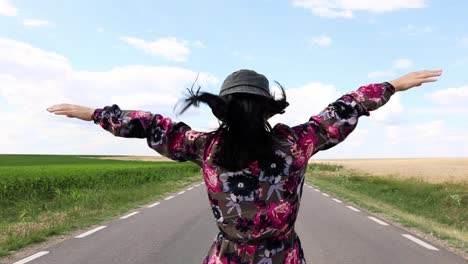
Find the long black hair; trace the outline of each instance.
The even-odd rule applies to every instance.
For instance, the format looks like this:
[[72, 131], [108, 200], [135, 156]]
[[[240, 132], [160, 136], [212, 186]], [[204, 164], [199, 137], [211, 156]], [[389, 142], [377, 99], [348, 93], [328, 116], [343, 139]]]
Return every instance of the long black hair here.
[[244, 93], [235, 93], [224, 96], [220, 96], [205, 92], [200, 92], [200, 87], [195, 91], [193, 87], [187, 89], [189, 93], [179, 114], [183, 113], [191, 106], [198, 107], [200, 102], [205, 103], [211, 108], [213, 114], [217, 117], [220, 122], [219, 128], [212, 133], [223, 133], [219, 146], [219, 150], [218, 154], [215, 158], [217, 163], [221, 166], [229, 170], [234, 171], [243, 169], [250, 163], [256, 160], [260, 161], [269, 159], [273, 154], [273, 142], [271, 134], [272, 129], [267, 120], [274, 115], [284, 113], [286, 108], [289, 104], [286, 100], [286, 94], [283, 86], [277, 82], [276, 83], [281, 90], [281, 98], [275, 100], [274, 93], [271, 98], [259, 95]]

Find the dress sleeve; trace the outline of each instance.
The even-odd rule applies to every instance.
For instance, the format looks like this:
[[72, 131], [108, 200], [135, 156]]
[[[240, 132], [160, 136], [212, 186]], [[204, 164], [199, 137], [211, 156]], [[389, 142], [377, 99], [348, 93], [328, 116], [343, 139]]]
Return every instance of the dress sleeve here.
[[358, 90], [350, 92], [342, 96], [328, 106], [317, 115], [312, 116], [307, 123], [301, 124], [292, 128], [297, 136], [297, 141], [299, 146], [308, 159], [319, 151], [328, 149], [345, 140], [348, 135], [354, 130], [357, 125], [359, 117], [363, 115], [370, 116], [369, 112], [377, 109], [387, 103], [392, 95], [395, 93], [395, 89], [389, 82], [377, 84], [372, 84], [360, 87]]
[[95, 109], [93, 116], [94, 123], [99, 125], [104, 129], [116, 136], [131, 138], [147, 138], [148, 146], [164, 156], [177, 161], [192, 161], [201, 166], [203, 162], [203, 156], [206, 139], [206, 133], [199, 132], [192, 130], [189, 126], [182, 122], [172, 122], [171, 118], [166, 118], [158, 114], [153, 114], [150, 112], [134, 110], [121, 110], [118, 105], [114, 105], [105, 107], [101, 109]]

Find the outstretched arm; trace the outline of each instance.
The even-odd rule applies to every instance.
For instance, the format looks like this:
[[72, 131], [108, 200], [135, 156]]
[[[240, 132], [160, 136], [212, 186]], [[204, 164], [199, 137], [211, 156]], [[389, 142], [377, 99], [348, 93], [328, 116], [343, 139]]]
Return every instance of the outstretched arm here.
[[189, 126], [182, 122], [172, 122], [171, 118], [166, 118], [158, 114], [153, 114], [149, 112], [134, 110], [121, 110], [117, 105], [107, 106], [101, 109], [96, 109], [70, 104], [59, 104], [46, 109], [50, 112], [59, 115], [65, 115], [72, 118], [77, 118], [86, 121], [92, 121], [111, 133], [116, 136], [122, 137], [139, 138], [147, 138], [148, 145], [162, 155], [177, 161], [184, 161], [189, 160], [198, 164], [202, 164], [206, 134], [192, 130]]
[[117, 105], [107, 106], [102, 109], [97, 109], [71, 104], [59, 104], [46, 109], [50, 112], [59, 115], [65, 115], [71, 118], [77, 118], [86, 121], [92, 121], [111, 133], [116, 136], [123, 137], [144, 138], [147, 136], [146, 129], [151, 123], [153, 116], [150, 112], [127, 110], [121, 110]]
[[348, 135], [354, 130], [357, 125], [359, 117], [363, 115], [370, 116], [369, 112], [377, 109], [387, 103], [392, 95], [396, 92], [405, 91], [411, 88], [419, 86], [424, 83], [437, 81], [436, 77], [443, 73], [440, 69], [435, 71], [420, 71], [410, 73], [391, 81], [378, 84], [372, 84], [360, 87], [358, 90], [347, 93], [329, 105], [317, 115], [312, 116], [309, 120], [309, 122], [293, 127], [293, 129], [298, 137], [297, 143], [307, 159], [319, 151], [328, 149], [336, 145], [345, 140]]

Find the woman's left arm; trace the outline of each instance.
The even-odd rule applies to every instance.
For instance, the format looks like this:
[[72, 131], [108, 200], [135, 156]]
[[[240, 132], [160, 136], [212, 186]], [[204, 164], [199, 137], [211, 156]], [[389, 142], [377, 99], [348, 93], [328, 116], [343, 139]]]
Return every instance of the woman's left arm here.
[[311, 117], [308, 122], [292, 127], [296, 134], [298, 143], [308, 159], [317, 152], [329, 149], [344, 141], [351, 132], [356, 128], [360, 116], [370, 116], [369, 112], [379, 108], [388, 102], [390, 98], [395, 92], [394, 86], [388, 82], [384, 82], [362, 86], [355, 91], [348, 92], [329, 105], [318, 114]]
[[395, 92], [405, 91], [414, 87], [420, 86], [424, 83], [433, 82], [437, 81], [437, 77], [443, 74], [441, 70], [428, 71], [426, 70], [409, 73], [389, 82], [380, 83], [361, 86], [358, 90], [347, 93], [329, 105], [317, 115], [313, 115], [307, 123], [298, 125], [293, 128], [297, 136], [299, 144], [306, 154], [307, 159], [319, 151], [326, 150], [335, 146], [346, 139], [349, 134], [356, 128], [360, 116], [369, 116], [371, 111], [375, 110], [386, 104]]

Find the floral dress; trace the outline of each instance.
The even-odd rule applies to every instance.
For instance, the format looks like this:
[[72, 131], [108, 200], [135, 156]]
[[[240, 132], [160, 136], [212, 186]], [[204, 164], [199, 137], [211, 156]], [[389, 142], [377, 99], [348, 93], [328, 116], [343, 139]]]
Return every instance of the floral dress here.
[[394, 87], [388, 82], [363, 86], [342, 96], [318, 114], [311, 117], [308, 122], [292, 127], [279, 123], [272, 128], [274, 159], [266, 161], [255, 161], [240, 171], [229, 171], [217, 164], [218, 143], [222, 140], [224, 132], [203, 133], [195, 131], [183, 122], [172, 122], [170, 118], [144, 111], [122, 110], [116, 105], [108, 106], [94, 111], [93, 118], [95, 122], [116, 136], [127, 137], [146, 138], [150, 148], [165, 156], [177, 161], [191, 161], [199, 165], [202, 169], [210, 206], [217, 224], [219, 232], [202, 263], [207, 264], [279, 264], [285, 263], [290, 264], [305, 263], [301, 242], [294, 228], [298, 214], [304, 180], [304, 176], [309, 158], [319, 151], [328, 149], [343, 141], [355, 128], [361, 115], [369, 116], [369, 112], [385, 104], [395, 92]]

